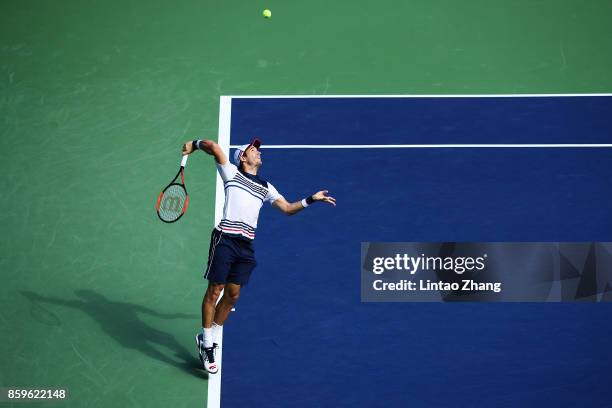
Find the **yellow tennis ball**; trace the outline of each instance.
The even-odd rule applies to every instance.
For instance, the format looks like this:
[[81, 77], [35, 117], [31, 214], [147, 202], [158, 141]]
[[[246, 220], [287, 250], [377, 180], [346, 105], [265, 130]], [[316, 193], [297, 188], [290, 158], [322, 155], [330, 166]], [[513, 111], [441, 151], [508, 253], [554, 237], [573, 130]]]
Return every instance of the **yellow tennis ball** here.
[[266, 18], [271, 18], [272, 14], [270, 10], [269, 9], [265, 9], [263, 12], [263, 17]]

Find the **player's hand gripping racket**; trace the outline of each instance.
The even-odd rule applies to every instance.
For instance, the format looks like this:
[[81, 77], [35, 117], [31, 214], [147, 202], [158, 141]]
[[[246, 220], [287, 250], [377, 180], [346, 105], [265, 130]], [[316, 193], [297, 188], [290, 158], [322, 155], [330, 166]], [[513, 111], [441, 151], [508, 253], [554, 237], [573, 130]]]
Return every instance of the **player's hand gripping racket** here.
[[[156, 206], [157, 216], [164, 222], [171, 223], [179, 220], [186, 211], [188, 206], [188, 196], [184, 180], [184, 169], [189, 155], [183, 155], [180, 168], [174, 179], [170, 183], [159, 195]], [[180, 183], [178, 180], [180, 174]]]

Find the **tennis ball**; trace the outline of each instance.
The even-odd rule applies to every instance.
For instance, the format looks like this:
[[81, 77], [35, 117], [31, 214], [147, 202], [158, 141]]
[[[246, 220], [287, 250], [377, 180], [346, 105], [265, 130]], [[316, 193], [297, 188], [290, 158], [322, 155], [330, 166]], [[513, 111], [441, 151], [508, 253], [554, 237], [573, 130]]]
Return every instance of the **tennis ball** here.
[[263, 17], [266, 18], [271, 18], [272, 14], [270, 10], [269, 9], [265, 9], [263, 12]]

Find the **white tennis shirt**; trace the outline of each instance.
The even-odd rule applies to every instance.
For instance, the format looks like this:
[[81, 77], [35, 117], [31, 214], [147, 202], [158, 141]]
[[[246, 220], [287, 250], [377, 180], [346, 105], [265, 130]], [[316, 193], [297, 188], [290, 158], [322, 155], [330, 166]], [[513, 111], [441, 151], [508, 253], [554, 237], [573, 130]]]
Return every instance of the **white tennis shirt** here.
[[217, 164], [217, 169], [224, 183], [225, 196], [225, 200], [222, 219], [216, 228], [226, 234], [244, 238], [250, 240], [254, 239], [260, 210], [264, 202], [272, 203], [283, 196], [271, 184], [254, 175], [242, 172], [233, 164], [228, 162], [224, 165]]

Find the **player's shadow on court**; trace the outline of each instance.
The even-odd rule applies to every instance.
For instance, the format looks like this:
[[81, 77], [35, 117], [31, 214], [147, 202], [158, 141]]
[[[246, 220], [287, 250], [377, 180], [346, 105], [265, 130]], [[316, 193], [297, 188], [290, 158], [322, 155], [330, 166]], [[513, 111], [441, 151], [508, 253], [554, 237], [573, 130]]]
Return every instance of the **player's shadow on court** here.
[[[113, 301], [93, 290], [78, 290], [74, 293], [81, 299], [69, 300], [44, 296], [28, 291], [22, 291], [22, 294], [33, 302], [42, 302], [77, 309], [88, 315], [98, 322], [102, 330], [124, 347], [137, 350], [152, 358], [177, 367], [194, 375], [207, 378], [206, 374], [200, 369], [201, 365], [198, 359], [177, 341], [176, 338], [147, 324], [140, 319], [139, 314], [145, 314], [164, 319], [193, 318], [197, 316], [178, 313], [170, 314], [162, 313], [146, 307], [132, 303]], [[154, 345], [162, 346], [174, 353], [175, 359], [171, 358], [158, 350]]]

